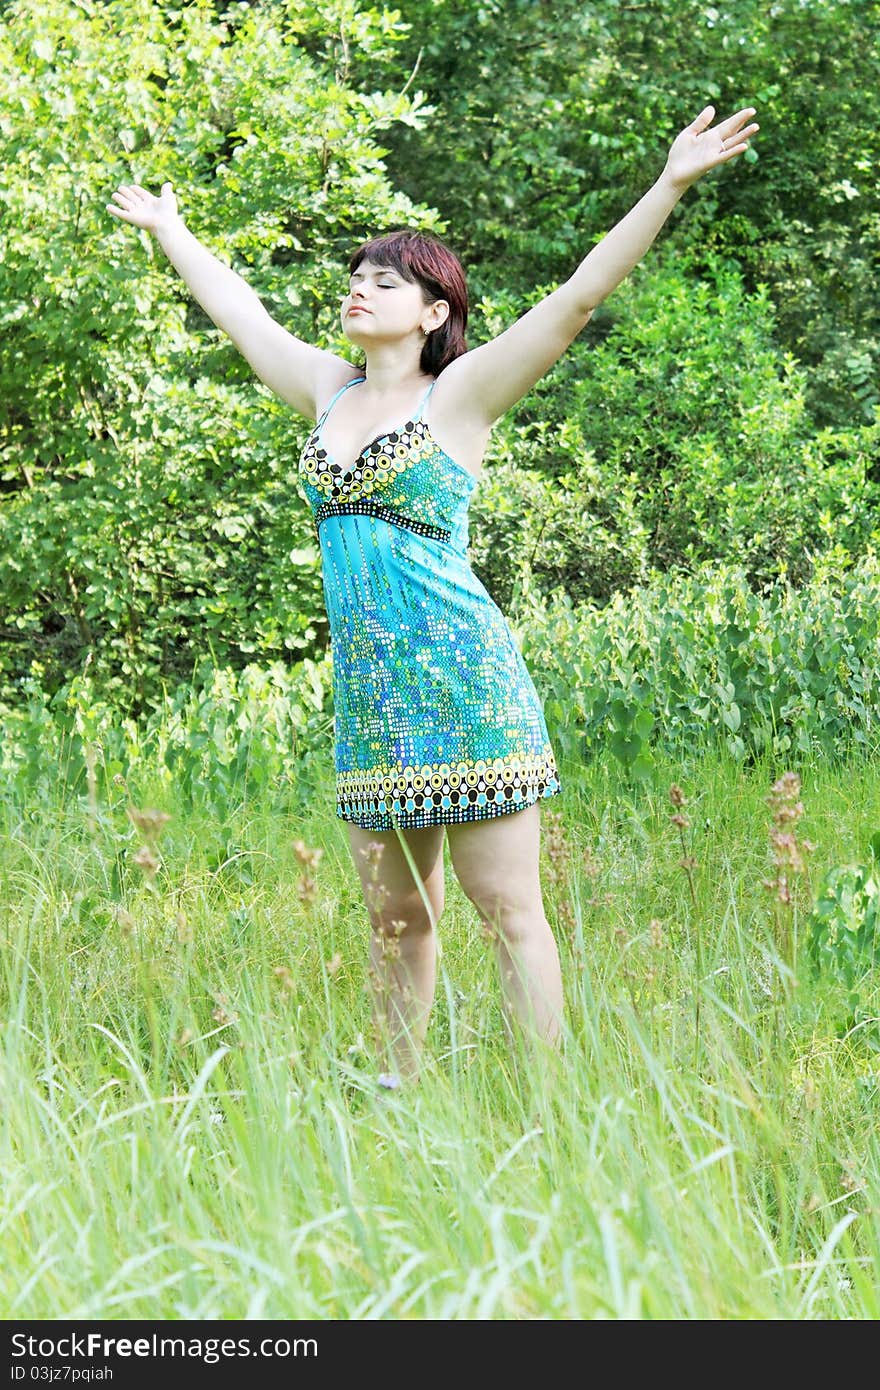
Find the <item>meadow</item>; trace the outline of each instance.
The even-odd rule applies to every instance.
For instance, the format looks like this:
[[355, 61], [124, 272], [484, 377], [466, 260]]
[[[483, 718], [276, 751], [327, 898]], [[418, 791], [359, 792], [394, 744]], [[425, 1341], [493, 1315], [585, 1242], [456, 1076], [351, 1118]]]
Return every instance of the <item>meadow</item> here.
[[391, 1094], [375, 1086], [366, 967], [367, 921], [342, 825], [331, 813], [331, 768], [303, 806], [242, 787], [224, 821], [145, 769], [137, 780], [59, 765], [51, 796], [3, 802], [2, 1194], [0, 1304], [4, 1318], [860, 1318], [877, 1316], [880, 1046], [876, 976], [862, 970], [854, 988], [811, 965], [806, 930], [817, 885], [828, 867], [861, 860], [880, 821], [880, 752], [800, 760], [799, 873], [790, 856], [784, 892], [769, 789], [788, 768], [767, 757], [744, 766], [710, 743], [676, 760], [658, 755], [654, 779], [634, 784], [612, 757], [562, 768], [566, 794], [543, 804], [542, 880], [563, 963], [568, 1019], [558, 1055], [507, 1038], [492, 950], [448, 866], [437, 996], [420, 1084]]

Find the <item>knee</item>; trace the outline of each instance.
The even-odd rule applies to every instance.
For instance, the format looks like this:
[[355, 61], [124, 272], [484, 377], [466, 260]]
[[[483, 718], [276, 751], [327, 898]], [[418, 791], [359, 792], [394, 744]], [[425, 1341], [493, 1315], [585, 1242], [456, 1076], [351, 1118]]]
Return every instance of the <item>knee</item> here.
[[430, 934], [436, 925], [444, 906], [444, 895], [442, 890], [434, 889], [427, 894], [429, 909], [425, 903], [420, 892], [415, 888], [411, 891], [386, 896], [380, 910], [372, 909], [370, 915], [373, 933], [384, 937], [409, 938]]
[[475, 879], [464, 879], [460, 877], [460, 881], [463, 891], [482, 919], [491, 925], [508, 909], [508, 895], [505, 886], [483, 878]]
[[534, 929], [535, 918], [543, 918], [543, 907], [540, 901], [535, 901], [534, 894], [511, 883], [484, 882], [462, 885], [465, 893], [477, 911], [486, 927], [512, 942], [524, 936]]

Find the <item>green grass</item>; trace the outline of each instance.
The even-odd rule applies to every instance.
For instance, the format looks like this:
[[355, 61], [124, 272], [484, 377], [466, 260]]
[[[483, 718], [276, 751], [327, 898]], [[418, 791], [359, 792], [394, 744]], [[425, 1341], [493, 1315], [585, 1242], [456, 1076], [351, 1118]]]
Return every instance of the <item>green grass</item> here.
[[[844, 994], [800, 963], [793, 981], [776, 945], [765, 795], [784, 766], [742, 769], [716, 753], [694, 753], [688, 764], [666, 762], [654, 788], [628, 789], [612, 765], [564, 769], [565, 797], [545, 803], [542, 878], [563, 961], [568, 1025], [561, 1053], [533, 1063], [506, 1042], [491, 951], [449, 867], [437, 997], [421, 1084], [405, 1093], [376, 1093], [370, 1047], [366, 918], [343, 824], [332, 815], [330, 784], [307, 817], [244, 798], [225, 824], [177, 804], [160, 782], [131, 787], [136, 804], [163, 806], [172, 816], [159, 841], [162, 863], [153, 888], [132, 858], [139, 845], [122, 786], [100, 787], [94, 799], [63, 787], [31, 807], [5, 803], [0, 891], [2, 935], [0, 1310], [5, 1318], [877, 1318], [880, 1058], [870, 1024], [854, 1024]], [[813, 885], [826, 866], [859, 857], [880, 820], [880, 760], [800, 765]], [[672, 781], [685, 791], [696, 900], [692, 901], [667, 792]], [[294, 842], [324, 849], [310, 889]], [[799, 882], [791, 919], [799, 940], [812, 886]], [[877, 984], [866, 981], [862, 1000], [877, 1014]]]

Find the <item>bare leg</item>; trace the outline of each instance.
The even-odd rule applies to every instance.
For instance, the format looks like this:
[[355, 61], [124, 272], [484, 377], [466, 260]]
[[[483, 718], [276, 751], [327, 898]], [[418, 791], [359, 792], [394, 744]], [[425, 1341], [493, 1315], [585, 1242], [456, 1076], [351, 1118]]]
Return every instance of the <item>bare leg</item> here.
[[435, 990], [436, 968], [436, 944], [431, 926], [414, 911], [406, 922], [391, 922], [389, 931], [374, 929], [371, 934], [369, 952], [374, 1029], [381, 1068], [406, 1080], [414, 1080], [418, 1077], [420, 1052], [427, 1030]]
[[539, 876], [540, 802], [520, 811], [486, 820], [447, 826], [452, 864], [463, 890], [475, 907], [494, 941], [508, 1014], [528, 1033], [554, 1045], [558, 1042], [564, 1006], [560, 966], [556, 943], [544, 910]]
[[502, 915], [496, 934], [496, 952], [508, 1011], [526, 1030], [555, 1045], [559, 1038], [563, 1007], [561, 972], [557, 948], [549, 923], [541, 910], [525, 918]]
[[[382, 1068], [410, 1081], [418, 1079], [420, 1053], [427, 1029], [434, 994], [436, 971], [436, 926], [444, 906], [443, 825], [403, 831], [371, 832], [349, 823], [349, 839], [371, 920], [370, 971], [374, 1024]], [[405, 841], [413, 866], [409, 862], [401, 840]]]

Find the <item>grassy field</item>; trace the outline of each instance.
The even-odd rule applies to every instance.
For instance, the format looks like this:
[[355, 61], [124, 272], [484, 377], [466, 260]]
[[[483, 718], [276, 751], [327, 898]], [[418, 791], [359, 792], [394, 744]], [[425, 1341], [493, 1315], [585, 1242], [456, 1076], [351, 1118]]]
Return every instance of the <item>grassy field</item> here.
[[[665, 764], [654, 788], [629, 789], [611, 765], [563, 769], [565, 795], [544, 804], [543, 877], [548, 914], [559, 939], [567, 997], [567, 1031], [560, 1054], [532, 1061], [505, 1040], [493, 955], [449, 867], [437, 998], [421, 1085], [390, 1095], [375, 1088], [366, 971], [367, 923], [343, 825], [332, 815], [330, 782], [309, 816], [244, 799], [226, 824], [178, 805], [158, 783], [54, 795], [3, 808], [2, 963], [0, 1310], [5, 1318], [873, 1318], [878, 1316], [880, 1055], [871, 1021], [854, 1020], [844, 987], [809, 972], [802, 935], [816, 882], [827, 867], [859, 858], [880, 821], [880, 759], [802, 765], [803, 835], [815, 843], [788, 907], [763, 882], [773, 878], [768, 791], [785, 766], [738, 767], [715, 752], [694, 753], [689, 762]], [[167, 825], [133, 824], [126, 806], [165, 809]], [[683, 788], [687, 827], [671, 823], [670, 783]], [[868, 979], [861, 1000], [876, 1015], [880, 990]], [[793, 975], [785, 961], [787, 936], [798, 957]]]

